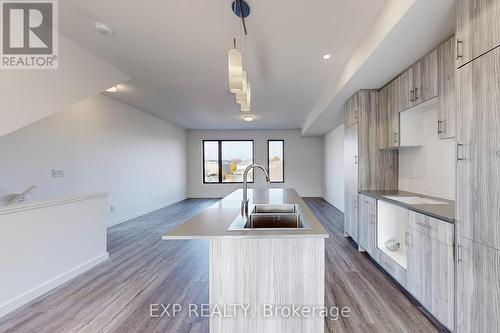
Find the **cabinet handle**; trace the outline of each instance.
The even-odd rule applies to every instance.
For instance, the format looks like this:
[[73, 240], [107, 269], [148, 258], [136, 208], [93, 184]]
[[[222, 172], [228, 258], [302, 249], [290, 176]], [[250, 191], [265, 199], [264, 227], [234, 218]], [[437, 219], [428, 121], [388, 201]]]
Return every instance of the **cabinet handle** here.
[[420, 222], [419, 221], [415, 221], [415, 223], [425, 228], [430, 229], [431, 229], [431, 226]]
[[438, 134], [442, 134], [443, 132], [441, 128], [441, 124], [444, 122], [442, 120], [438, 120]]
[[417, 101], [419, 97], [418, 96], [418, 90], [420, 89], [416, 88], [415, 87], [414, 101]]
[[456, 42], [456, 60], [457, 60], [463, 57], [463, 41], [457, 39]]
[[462, 262], [461, 258], [460, 257], [460, 250], [461, 246], [459, 244], [457, 247], [457, 262], [460, 262], [458, 263]]
[[462, 150], [462, 146], [463, 148], [464, 144], [461, 144], [457, 142], [456, 152], [456, 156], [457, 162], [465, 160], [465, 158], [461, 156]]
[[414, 100], [414, 90], [411, 90], [410, 93], [410, 101], [413, 102]]
[[359, 156], [357, 155], [355, 155], [355, 164], [359, 164]]
[[398, 134], [396, 131], [394, 134], [394, 143], [397, 143], [398, 141], [398, 137], [397, 139]]

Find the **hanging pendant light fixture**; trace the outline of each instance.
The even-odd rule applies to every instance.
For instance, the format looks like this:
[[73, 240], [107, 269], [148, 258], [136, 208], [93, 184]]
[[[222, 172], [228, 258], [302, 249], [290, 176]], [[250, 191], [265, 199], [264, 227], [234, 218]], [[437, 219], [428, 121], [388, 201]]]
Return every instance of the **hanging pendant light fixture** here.
[[241, 107], [241, 111], [248, 112], [250, 111], [251, 99], [251, 85], [248, 81], [246, 87], [246, 100], [242, 103], [241, 104], [240, 109]]
[[248, 83], [246, 71], [243, 71], [242, 82], [242, 89], [241, 91], [236, 93], [236, 103], [241, 104], [247, 101], [247, 87]]
[[229, 80], [229, 91], [232, 93], [241, 93], [243, 90], [243, 73], [242, 56], [240, 52], [235, 48], [228, 50], [228, 58]]
[[[233, 38], [233, 48], [229, 50], [228, 55], [229, 81], [229, 91], [236, 94], [235, 98], [237, 103], [240, 104], [241, 111], [248, 112], [250, 111], [251, 103], [251, 85], [247, 77], [246, 71], [243, 70], [242, 54], [236, 49], [236, 38]], [[244, 30], [245, 38], [245, 52], [246, 50], [246, 39], [247, 31], [245, 22], [245, 18], [250, 14], [250, 8], [244, 0], [234, 0], [232, 3], [232, 9], [234, 13], [241, 21]]]

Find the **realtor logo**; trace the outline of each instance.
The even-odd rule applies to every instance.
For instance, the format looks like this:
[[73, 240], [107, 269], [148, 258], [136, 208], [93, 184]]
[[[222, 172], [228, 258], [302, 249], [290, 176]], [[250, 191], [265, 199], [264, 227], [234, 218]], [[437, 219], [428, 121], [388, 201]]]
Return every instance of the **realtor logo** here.
[[35, 1], [23, 1], [1, 0], [1, 35], [2, 43], [1, 64], [0, 68], [5, 69], [57, 69], [58, 61], [57, 53], [58, 49], [57, 16], [57, 3], [53, 0]]

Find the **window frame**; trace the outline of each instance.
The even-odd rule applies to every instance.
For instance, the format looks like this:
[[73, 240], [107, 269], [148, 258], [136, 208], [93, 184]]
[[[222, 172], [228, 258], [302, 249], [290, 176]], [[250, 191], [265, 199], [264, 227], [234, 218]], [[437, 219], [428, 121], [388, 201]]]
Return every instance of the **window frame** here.
[[274, 181], [270, 180], [270, 183], [275, 184], [281, 184], [285, 183], [285, 140], [283, 139], [271, 139], [267, 140], [267, 169], [269, 173], [270, 171], [270, 164], [269, 147], [271, 142], [281, 142], [282, 144], [282, 158], [283, 170], [283, 174], [282, 181]]
[[[223, 182], [222, 175], [222, 142], [252, 142], [252, 163], [255, 163], [255, 141], [251, 139], [238, 139], [234, 140], [228, 139], [221, 140], [215, 139], [203, 139], [202, 142], [202, 178], [203, 184], [212, 184], [216, 185], [227, 184], [241, 184], [244, 182]], [[207, 182], [205, 179], [205, 142], [217, 142], [218, 146], [218, 182]], [[254, 178], [253, 176], [252, 181], [246, 182], [251, 184], [254, 183]]]

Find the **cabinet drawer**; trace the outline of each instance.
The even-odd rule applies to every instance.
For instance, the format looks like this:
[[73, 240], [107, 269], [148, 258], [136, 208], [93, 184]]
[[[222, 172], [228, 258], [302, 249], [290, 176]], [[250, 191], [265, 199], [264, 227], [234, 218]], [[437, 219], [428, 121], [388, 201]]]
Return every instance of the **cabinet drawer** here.
[[406, 288], [407, 284], [407, 277], [406, 270], [395, 261], [383, 252], [379, 250], [380, 254], [379, 255], [381, 260], [380, 261], [381, 266], [397, 281], [404, 287]]
[[407, 225], [408, 229], [414, 230], [422, 233], [432, 238], [449, 245], [453, 245], [454, 241], [454, 225], [450, 223], [425, 215], [409, 210], [408, 213], [408, 218]]

